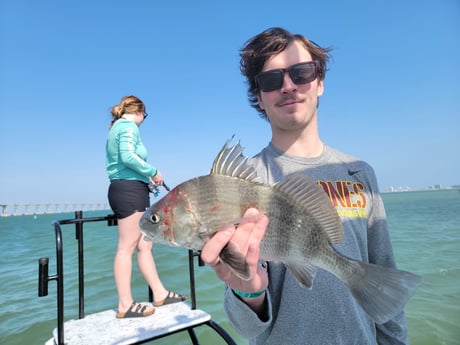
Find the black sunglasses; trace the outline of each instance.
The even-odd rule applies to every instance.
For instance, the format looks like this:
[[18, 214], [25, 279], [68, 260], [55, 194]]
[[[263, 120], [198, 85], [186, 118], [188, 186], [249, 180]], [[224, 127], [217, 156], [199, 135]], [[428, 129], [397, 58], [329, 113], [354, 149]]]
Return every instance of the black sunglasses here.
[[144, 115], [144, 120], [148, 117], [148, 113], [146, 112], [144, 112], [143, 117]]
[[317, 78], [319, 62], [315, 61], [310, 62], [304, 62], [293, 65], [287, 68], [281, 69], [276, 69], [263, 72], [255, 76], [255, 82], [257, 87], [262, 91], [267, 92], [276, 90], [281, 88], [283, 84], [284, 78], [284, 73], [287, 72], [292, 80], [296, 85], [309, 83]]

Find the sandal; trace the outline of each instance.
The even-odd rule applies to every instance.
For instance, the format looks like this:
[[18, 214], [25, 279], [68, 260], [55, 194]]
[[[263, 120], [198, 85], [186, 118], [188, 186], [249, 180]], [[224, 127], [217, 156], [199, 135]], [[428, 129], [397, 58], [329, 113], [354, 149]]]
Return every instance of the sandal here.
[[156, 309], [154, 309], [150, 311], [145, 311], [148, 306], [146, 305], [142, 305], [133, 301], [133, 302], [126, 312], [122, 313], [117, 311], [116, 318], [128, 318], [143, 317], [148, 316], [154, 314], [155, 310]]
[[188, 298], [184, 295], [183, 295], [170, 291], [168, 291], [168, 293], [167, 297], [163, 300], [158, 302], [154, 302], [154, 306], [157, 307], [159, 307], [165, 305], [181, 302], [186, 300]]

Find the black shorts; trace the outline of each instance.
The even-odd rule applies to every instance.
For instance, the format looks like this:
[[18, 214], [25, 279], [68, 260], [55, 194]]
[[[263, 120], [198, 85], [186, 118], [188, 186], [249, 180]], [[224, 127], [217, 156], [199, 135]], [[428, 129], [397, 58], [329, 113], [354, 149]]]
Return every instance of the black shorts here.
[[150, 207], [149, 190], [148, 185], [142, 181], [134, 180], [113, 180], [110, 184], [108, 192], [108, 198], [110, 206], [117, 219], [123, 219], [137, 212], [143, 212]]

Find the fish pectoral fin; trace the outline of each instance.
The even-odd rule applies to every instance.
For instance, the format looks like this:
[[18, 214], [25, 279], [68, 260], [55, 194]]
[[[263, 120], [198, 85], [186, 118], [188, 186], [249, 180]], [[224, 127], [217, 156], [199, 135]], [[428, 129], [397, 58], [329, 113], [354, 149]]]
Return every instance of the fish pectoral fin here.
[[317, 268], [313, 265], [308, 263], [302, 262], [297, 262], [291, 263], [286, 264], [286, 266], [291, 275], [299, 282], [301, 286], [311, 289], [314, 278], [316, 274]]
[[237, 277], [244, 280], [249, 280], [251, 276], [250, 270], [245, 258], [241, 253], [238, 247], [234, 243], [230, 242], [222, 250], [219, 256], [220, 260], [228, 266]]

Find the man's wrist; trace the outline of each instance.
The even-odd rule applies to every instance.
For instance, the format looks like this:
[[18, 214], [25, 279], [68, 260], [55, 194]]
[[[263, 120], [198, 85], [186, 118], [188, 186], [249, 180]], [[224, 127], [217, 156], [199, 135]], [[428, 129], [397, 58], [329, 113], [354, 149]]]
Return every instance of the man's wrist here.
[[232, 289], [232, 292], [236, 295], [243, 298], [255, 298], [259, 297], [265, 293], [266, 291], [266, 289], [262, 290], [263, 291], [254, 292], [250, 293], [234, 289]]

